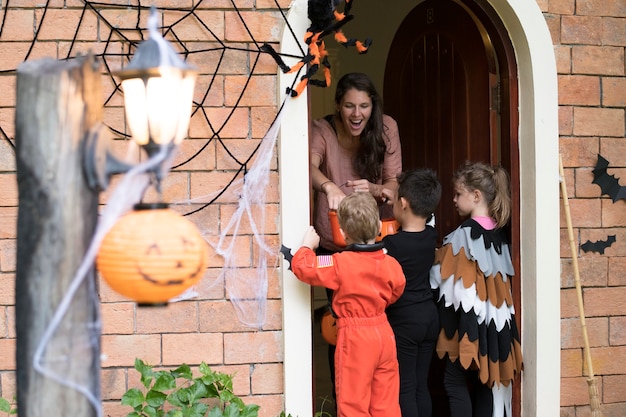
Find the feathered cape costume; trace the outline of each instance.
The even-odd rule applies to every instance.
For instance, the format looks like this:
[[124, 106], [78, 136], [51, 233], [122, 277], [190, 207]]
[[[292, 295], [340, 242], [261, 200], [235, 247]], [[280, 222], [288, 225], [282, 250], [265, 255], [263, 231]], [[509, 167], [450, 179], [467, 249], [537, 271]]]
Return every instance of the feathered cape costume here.
[[477, 370], [480, 381], [492, 389], [494, 400], [493, 417], [503, 416], [504, 410], [511, 417], [512, 380], [522, 369], [522, 356], [519, 336], [514, 314], [511, 281], [514, 272], [506, 236], [502, 229], [486, 230], [476, 220], [468, 219], [458, 228], [445, 237], [442, 247], [437, 252], [430, 276], [431, 286], [435, 291], [440, 317], [441, 329], [436, 348], [439, 357], [444, 358], [446, 353], [453, 362], [458, 359], [463, 368]]

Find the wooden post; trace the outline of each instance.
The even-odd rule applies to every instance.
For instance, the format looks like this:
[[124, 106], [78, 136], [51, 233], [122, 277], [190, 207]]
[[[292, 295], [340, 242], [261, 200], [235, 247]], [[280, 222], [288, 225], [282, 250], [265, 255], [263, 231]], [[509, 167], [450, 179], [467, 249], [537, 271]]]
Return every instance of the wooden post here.
[[34, 355], [50, 325], [61, 301], [65, 296], [92, 238], [97, 221], [98, 193], [88, 188], [83, 171], [84, 134], [102, 117], [102, 90], [98, 66], [92, 57], [80, 57], [71, 61], [44, 59], [22, 63], [17, 70], [16, 127], [17, 175], [19, 198], [17, 234], [16, 290], [17, 384], [17, 400], [20, 417], [76, 416], [94, 416], [99, 412], [80, 390], [91, 392], [100, 404], [100, 339], [99, 306], [95, 270], [93, 265], [77, 290], [66, 312], [44, 347], [41, 364], [45, 373], [34, 368]]

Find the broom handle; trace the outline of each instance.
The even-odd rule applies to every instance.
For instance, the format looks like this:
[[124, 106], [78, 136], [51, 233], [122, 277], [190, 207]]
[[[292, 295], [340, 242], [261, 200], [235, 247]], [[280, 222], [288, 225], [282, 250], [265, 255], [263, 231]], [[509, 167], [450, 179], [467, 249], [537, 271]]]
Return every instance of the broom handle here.
[[567, 224], [569, 241], [570, 245], [576, 288], [581, 326], [584, 342], [584, 350], [588, 371], [589, 378], [593, 379], [594, 375], [591, 357], [584, 310], [582, 293], [578, 265], [577, 246], [574, 241], [574, 237], [570, 211], [569, 206], [568, 197], [561, 155], [559, 153], [559, 163], [560, 185], [563, 199], [564, 209]]

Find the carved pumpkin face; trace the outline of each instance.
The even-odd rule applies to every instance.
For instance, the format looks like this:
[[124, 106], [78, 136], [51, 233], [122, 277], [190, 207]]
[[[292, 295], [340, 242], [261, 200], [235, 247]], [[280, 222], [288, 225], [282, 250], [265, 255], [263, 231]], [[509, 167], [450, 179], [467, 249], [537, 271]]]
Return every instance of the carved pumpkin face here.
[[192, 222], [168, 208], [145, 210], [135, 210], [123, 216], [107, 234], [102, 242], [96, 262], [102, 277], [113, 290], [142, 304], [163, 304], [199, 281], [202, 277], [208, 265], [208, 245]]

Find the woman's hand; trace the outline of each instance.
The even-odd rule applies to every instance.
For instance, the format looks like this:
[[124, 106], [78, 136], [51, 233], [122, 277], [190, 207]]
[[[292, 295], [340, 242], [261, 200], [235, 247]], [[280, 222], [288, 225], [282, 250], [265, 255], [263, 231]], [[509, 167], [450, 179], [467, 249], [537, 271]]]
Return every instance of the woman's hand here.
[[323, 185], [322, 190], [326, 195], [328, 201], [328, 205], [330, 210], [337, 210], [341, 201], [346, 196], [344, 192], [334, 183], [329, 181]]

